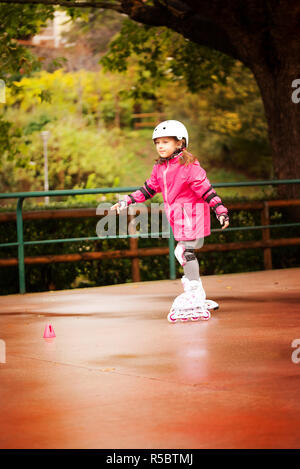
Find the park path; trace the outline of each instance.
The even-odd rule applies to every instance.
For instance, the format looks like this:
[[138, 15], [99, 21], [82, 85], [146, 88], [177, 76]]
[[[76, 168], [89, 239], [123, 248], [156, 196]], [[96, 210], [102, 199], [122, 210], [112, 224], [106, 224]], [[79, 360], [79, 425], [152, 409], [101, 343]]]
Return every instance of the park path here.
[[[0, 368], [0, 448], [159, 448], [163, 449], [224, 448], [300, 448], [300, 362], [300, 321], [299, 290], [300, 268], [202, 277], [208, 297], [220, 302], [220, 308], [208, 322], [168, 323], [166, 317], [174, 297], [182, 292], [180, 279], [170, 280], [0, 297], [0, 345], [2, 349]], [[43, 337], [44, 326], [49, 322], [53, 326], [57, 338], [47, 341]], [[299, 353], [291, 344], [298, 338]]]

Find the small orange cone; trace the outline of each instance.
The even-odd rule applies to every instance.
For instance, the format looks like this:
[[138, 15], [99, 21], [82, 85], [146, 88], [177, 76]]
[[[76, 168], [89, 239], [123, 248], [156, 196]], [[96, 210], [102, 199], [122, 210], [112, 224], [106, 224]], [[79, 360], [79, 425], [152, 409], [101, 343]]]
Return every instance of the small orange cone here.
[[43, 337], [46, 338], [51, 338], [56, 337], [54, 330], [51, 324], [47, 324], [45, 327], [44, 333]]

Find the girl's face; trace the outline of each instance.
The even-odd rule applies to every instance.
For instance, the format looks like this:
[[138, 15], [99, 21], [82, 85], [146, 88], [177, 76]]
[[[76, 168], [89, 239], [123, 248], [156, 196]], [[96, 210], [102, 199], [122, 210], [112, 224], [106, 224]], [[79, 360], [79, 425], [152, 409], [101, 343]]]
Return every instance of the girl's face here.
[[166, 158], [170, 156], [174, 153], [174, 151], [181, 147], [182, 142], [177, 140], [173, 137], [159, 137], [154, 140], [155, 145], [158, 153], [160, 157], [165, 158]]

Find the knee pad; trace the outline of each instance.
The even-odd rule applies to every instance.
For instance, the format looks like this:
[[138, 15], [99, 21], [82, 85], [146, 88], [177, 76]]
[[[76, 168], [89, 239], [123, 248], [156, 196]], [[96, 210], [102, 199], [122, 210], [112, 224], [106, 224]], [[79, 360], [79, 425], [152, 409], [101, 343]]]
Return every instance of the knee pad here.
[[186, 262], [193, 261], [191, 260], [196, 260], [195, 251], [193, 248], [186, 248], [186, 249], [184, 253], [184, 257], [186, 258]]
[[175, 256], [181, 265], [182, 266], [183, 266], [189, 261], [196, 260], [195, 251], [193, 248], [187, 248], [182, 244], [178, 244], [174, 252]]

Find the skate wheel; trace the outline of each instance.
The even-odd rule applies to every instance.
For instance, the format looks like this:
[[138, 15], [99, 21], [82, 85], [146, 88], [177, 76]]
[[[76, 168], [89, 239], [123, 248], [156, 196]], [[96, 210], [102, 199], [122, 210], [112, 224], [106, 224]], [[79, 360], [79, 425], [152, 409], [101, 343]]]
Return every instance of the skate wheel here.
[[174, 323], [178, 321], [176, 320], [178, 319], [174, 318], [173, 317], [174, 312], [170, 312], [167, 317], [167, 318], [170, 323]]
[[211, 316], [210, 312], [208, 311], [204, 311], [206, 312], [202, 315], [204, 316], [201, 316], [201, 320], [209, 320]]

